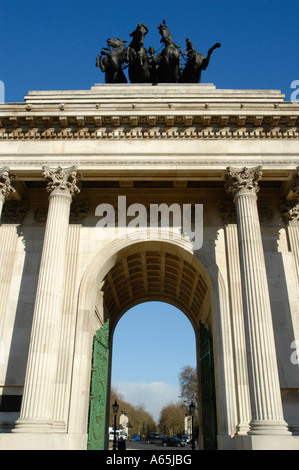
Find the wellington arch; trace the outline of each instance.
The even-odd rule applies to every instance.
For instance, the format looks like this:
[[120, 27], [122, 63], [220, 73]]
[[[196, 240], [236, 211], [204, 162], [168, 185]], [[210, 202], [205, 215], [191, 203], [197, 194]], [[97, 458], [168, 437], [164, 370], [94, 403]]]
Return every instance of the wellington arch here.
[[[0, 449], [90, 449], [92, 439], [99, 450], [107, 447], [107, 417], [113, 335], [116, 324], [129, 308], [142, 302], [156, 300], [167, 302], [179, 308], [191, 322], [196, 339], [200, 425], [199, 449], [299, 449], [299, 373], [297, 352], [299, 339], [299, 161], [298, 142], [299, 104], [287, 102], [279, 90], [222, 90], [211, 84], [96, 84], [88, 90], [30, 91], [22, 103], [3, 103], [0, 107]], [[182, 209], [184, 205], [203, 206], [202, 243], [196, 247], [193, 238], [172, 228], [166, 237], [161, 225], [153, 235], [148, 218], [141, 231], [130, 230], [126, 236], [105, 238], [97, 208], [102, 205], [103, 213], [111, 208], [117, 223], [123, 216], [118, 206], [119, 197], [126, 197], [127, 207], [148, 209], [153, 204]], [[126, 222], [132, 222], [132, 212], [126, 214]], [[196, 225], [193, 214], [190, 219], [193, 230]]]

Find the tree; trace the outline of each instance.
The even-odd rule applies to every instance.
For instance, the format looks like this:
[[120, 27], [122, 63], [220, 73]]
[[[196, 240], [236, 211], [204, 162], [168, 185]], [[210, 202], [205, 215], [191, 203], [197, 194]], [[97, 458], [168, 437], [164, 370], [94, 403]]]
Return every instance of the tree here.
[[151, 432], [156, 431], [156, 424], [152, 416], [148, 413], [143, 405], [134, 406], [123, 399], [123, 396], [112, 387], [110, 394], [109, 421], [109, 426], [114, 426], [114, 416], [112, 408], [112, 405], [116, 399], [119, 406], [118, 418], [123, 411], [129, 419], [130, 431], [130, 435], [138, 434], [141, 435], [146, 434], [148, 429], [150, 433]]
[[192, 368], [191, 366], [184, 366], [181, 370], [179, 374], [180, 397], [187, 407], [192, 401], [198, 408], [197, 377], [197, 373], [196, 368]]
[[185, 406], [181, 403], [173, 404], [175, 403], [171, 403], [163, 407], [160, 414], [159, 427], [160, 433], [170, 435], [177, 434], [184, 434], [184, 423], [186, 412]]

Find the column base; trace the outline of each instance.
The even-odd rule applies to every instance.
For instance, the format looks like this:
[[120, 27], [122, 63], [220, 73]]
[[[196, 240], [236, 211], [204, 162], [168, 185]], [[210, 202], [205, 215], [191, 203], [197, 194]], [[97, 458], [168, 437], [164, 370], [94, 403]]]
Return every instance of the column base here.
[[292, 436], [289, 430], [286, 422], [282, 420], [280, 421], [268, 421], [252, 420], [250, 423], [250, 429], [248, 435], [269, 435]]
[[240, 423], [237, 427], [237, 435], [247, 435], [250, 431], [250, 427], [248, 422], [246, 423]]
[[45, 420], [39, 419], [19, 419], [16, 423], [14, 429], [10, 432], [15, 433], [36, 433], [40, 434], [55, 433], [66, 433], [66, 424], [63, 422], [49, 422]]

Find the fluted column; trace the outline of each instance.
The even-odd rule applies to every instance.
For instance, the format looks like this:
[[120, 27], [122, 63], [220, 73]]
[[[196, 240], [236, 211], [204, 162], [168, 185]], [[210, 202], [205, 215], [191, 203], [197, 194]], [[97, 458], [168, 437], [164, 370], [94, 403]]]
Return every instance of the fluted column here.
[[16, 225], [8, 224], [10, 225], [2, 225], [0, 228], [0, 342], [2, 339], [3, 326], [5, 321], [6, 309], [12, 277], [16, 248], [18, 237], [17, 232]]
[[271, 310], [264, 254], [257, 205], [258, 182], [262, 175], [262, 168], [260, 167], [250, 169], [246, 168], [239, 169], [228, 167], [226, 190], [233, 196], [236, 207], [239, 245], [243, 305], [249, 379], [251, 410], [252, 417], [249, 434], [289, 434], [283, 415], [275, 345]]
[[231, 317], [233, 336], [234, 357], [236, 381], [236, 391], [238, 415], [238, 435], [246, 434], [250, 430], [249, 425], [251, 418], [248, 373], [244, 324], [241, 281], [237, 226], [236, 222], [235, 209], [233, 202], [227, 201], [221, 203], [220, 209], [222, 214], [224, 225], [228, 274], [230, 299]]
[[59, 344], [59, 357], [57, 367], [57, 371], [54, 408], [54, 418], [56, 422], [66, 423], [68, 414], [71, 383], [73, 344], [75, 332], [75, 288], [77, 272], [78, 253], [81, 225], [69, 225], [68, 235], [67, 252], [65, 270], [65, 284], [60, 333]]
[[0, 219], [1, 221], [1, 217], [3, 205], [6, 198], [10, 192], [15, 192], [15, 190], [12, 186], [11, 184], [13, 179], [9, 174], [9, 169], [8, 167], [4, 167], [0, 169]]
[[64, 430], [64, 423], [54, 422], [54, 410], [55, 380], [57, 372], [57, 354], [59, 343], [59, 334], [61, 318], [66, 254], [70, 208], [72, 198], [78, 191], [75, 167], [64, 169], [60, 168], [54, 169], [43, 167], [43, 175], [51, 181], [46, 188], [50, 194], [49, 199], [49, 206], [42, 255], [36, 297], [30, 345], [20, 419], [17, 421], [14, 432], [47, 432]]
[[[0, 226], [0, 349], [2, 346], [2, 331], [4, 320], [8, 295], [11, 279], [16, 243], [17, 242], [16, 229], [15, 225], [11, 225], [7, 226]], [[8, 167], [4, 167], [0, 169], [0, 222], [2, 213], [3, 205], [9, 193], [16, 191], [12, 186], [13, 177], [10, 176]]]

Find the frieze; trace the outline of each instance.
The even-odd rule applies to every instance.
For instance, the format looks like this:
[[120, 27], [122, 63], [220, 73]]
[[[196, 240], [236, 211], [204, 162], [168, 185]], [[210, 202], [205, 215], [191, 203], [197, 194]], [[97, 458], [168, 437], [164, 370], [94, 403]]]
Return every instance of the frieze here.
[[[173, 159], [156, 159], [154, 158], [145, 160], [141, 158], [133, 160], [123, 159], [114, 159], [112, 155], [108, 161], [104, 157], [100, 160], [94, 158], [94, 155], [85, 155], [89, 160], [73, 158], [75, 160], [66, 160], [62, 162], [66, 165], [70, 165], [75, 164], [81, 167], [115, 166], [144, 166], [148, 165], [165, 166], [193, 166], [197, 167], [206, 166], [212, 166], [225, 167], [228, 165], [236, 165], [236, 159], [228, 159], [220, 160], [216, 159], [216, 155], [211, 155], [211, 159], [202, 159], [200, 154], [197, 159], [191, 160], [185, 159], [185, 154], [177, 154], [182, 158], [181, 160]], [[292, 166], [297, 163], [298, 159], [296, 156], [293, 160], [279, 159], [269, 159], [265, 153], [263, 156], [265, 158], [251, 159], [246, 158], [246, 154], [242, 154], [243, 159], [240, 163], [240, 165], [245, 164], [249, 166], [253, 166], [259, 164], [280, 166], [284, 167], [288, 166]], [[44, 165], [45, 160], [47, 160], [47, 156], [42, 160], [36, 160], [41, 155], [31, 155], [32, 160], [14, 160], [14, 167], [31, 166], [29, 167], [40, 168]], [[55, 166], [61, 164], [61, 160], [57, 161], [51, 161], [51, 165]], [[239, 154], [235, 156], [239, 158]]]

